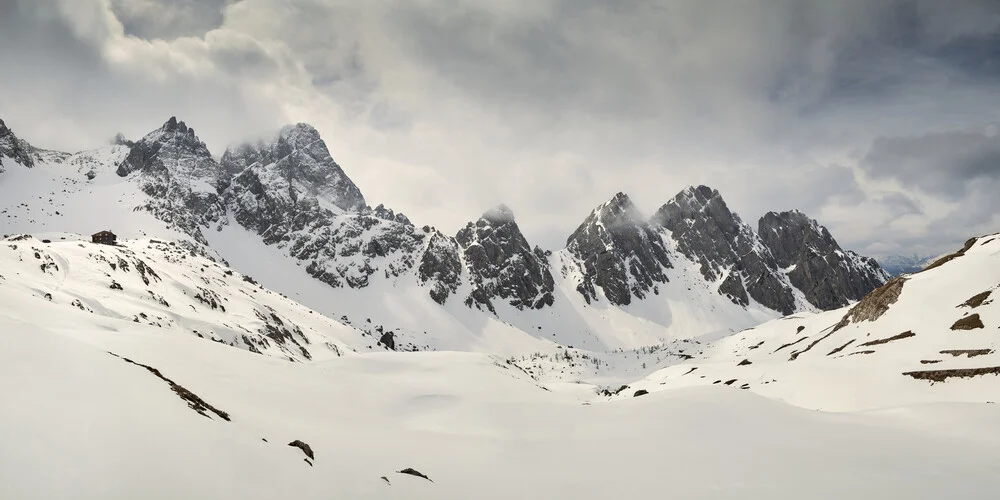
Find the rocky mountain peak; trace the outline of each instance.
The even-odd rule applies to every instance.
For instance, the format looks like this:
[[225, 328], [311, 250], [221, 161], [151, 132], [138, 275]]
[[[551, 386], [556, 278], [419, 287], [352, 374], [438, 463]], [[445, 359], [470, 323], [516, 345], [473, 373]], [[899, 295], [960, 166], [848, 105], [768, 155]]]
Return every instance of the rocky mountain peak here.
[[31, 146], [16, 136], [11, 129], [10, 130], [2, 120], [0, 120], [0, 172], [4, 172], [4, 157], [13, 160], [13, 162], [29, 168], [33, 167], [35, 162], [31, 154]]
[[628, 195], [622, 192], [618, 192], [608, 201], [602, 204], [593, 210], [591, 216], [595, 220], [607, 224], [621, 224], [632, 225], [643, 222], [642, 216]]
[[283, 127], [270, 141], [243, 144], [230, 147], [222, 157], [222, 167], [225, 174], [233, 177], [244, 176], [257, 178], [265, 186], [281, 192], [293, 202], [299, 199], [311, 199], [323, 208], [341, 211], [365, 211], [367, 207], [364, 197], [358, 188], [331, 156], [329, 150], [316, 129], [308, 124], [299, 123]]
[[772, 309], [788, 314], [795, 310], [796, 304], [791, 288], [782, 275], [772, 255], [761, 243], [751, 228], [742, 222], [738, 215], [732, 212], [717, 190], [704, 186], [686, 188], [665, 204], [654, 215], [652, 221], [670, 232], [680, 252], [699, 265], [701, 273], [710, 282], [720, 281], [718, 291], [740, 305], [749, 305], [751, 298]]
[[278, 137], [287, 142], [294, 148], [300, 148], [309, 146], [312, 143], [321, 139], [319, 132], [312, 126], [308, 124], [299, 122], [295, 124], [287, 125], [283, 127], [279, 130]]
[[118, 170], [118, 175], [125, 176], [138, 171], [150, 173], [164, 174], [189, 180], [195, 179], [204, 180], [214, 187], [219, 176], [219, 168], [205, 144], [196, 135], [194, 129], [172, 116], [164, 124], [133, 143], [129, 154]]
[[768, 212], [758, 221], [758, 233], [770, 250], [781, 267], [788, 267], [794, 264], [802, 253], [812, 248], [824, 253], [841, 251], [840, 247], [826, 228], [800, 211], [795, 210], [780, 212]]
[[794, 286], [802, 291], [809, 302], [822, 309], [827, 310], [841, 307], [861, 298], [869, 292], [885, 283], [889, 277], [873, 259], [861, 256], [851, 251], [843, 251], [827, 229], [801, 212], [796, 210], [784, 212], [769, 212], [758, 221], [758, 234], [780, 267], [787, 268], [788, 276]]
[[409, 218], [402, 213], [401, 212], [397, 213], [381, 204], [380, 204], [372, 210], [372, 215], [384, 220], [393, 221], [409, 226], [413, 226], [413, 225]]
[[500, 204], [488, 210], [482, 215], [482, 219], [490, 222], [494, 224], [500, 224], [508, 222], [515, 222], [515, 217], [513, 212], [510, 208], [503, 204]]
[[152, 131], [131, 145], [129, 152], [116, 171], [118, 175], [124, 177], [134, 174], [141, 190], [149, 196], [149, 201], [142, 208], [194, 238], [200, 243], [208, 244], [200, 229], [217, 220], [225, 210], [220, 204], [219, 193], [225, 189], [226, 185], [222, 171], [204, 143], [198, 138], [193, 129], [171, 116], [162, 126]]
[[469, 223], [458, 232], [455, 239], [462, 251], [469, 269], [473, 291], [466, 300], [466, 305], [483, 307], [495, 313], [494, 300], [502, 300], [519, 309], [532, 308], [539, 309], [553, 303], [554, 280], [549, 269], [546, 256], [539, 250], [533, 250], [515, 222], [513, 212], [503, 204], [486, 211], [479, 220]]
[[731, 211], [719, 192], [707, 186], [701, 185], [686, 188], [661, 207], [653, 216], [653, 222], [672, 230], [694, 220], [710, 219], [723, 234], [734, 235], [743, 230], [742, 222], [738, 216]]
[[570, 236], [567, 241], [567, 251], [579, 261], [583, 277], [577, 289], [589, 302], [598, 298], [597, 288], [601, 288], [610, 302], [617, 305], [631, 304], [632, 297], [644, 298], [648, 292], [659, 293], [657, 284], [668, 282], [664, 269], [672, 267], [667, 250], [660, 237], [643, 218], [627, 195], [619, 192], [607, 202], [597, 207]]

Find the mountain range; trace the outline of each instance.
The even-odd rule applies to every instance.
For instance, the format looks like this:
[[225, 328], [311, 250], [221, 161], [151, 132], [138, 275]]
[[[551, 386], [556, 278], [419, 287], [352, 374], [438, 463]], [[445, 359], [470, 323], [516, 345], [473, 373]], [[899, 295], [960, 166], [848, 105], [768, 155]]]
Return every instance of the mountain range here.
[[[335, 159], [315, 128], [303, 123], [283, 127], [268, 140], [230, 146], [217, 161], [190, 125], [173, 117], [135, 142], [119, 136], [110, 146], [72, 154], [40, 149], [17, 137], [7, 126], [0, 127], [0, 151], [8, 179], [0, 180], [5, 197], [4, 233], [50, 230], [84, 233], [108, 228], [128, 238], [148, 234], [175, 236], [193, 253], [236, 265], [278, 291], [299, 294], [298, 300], [331, 316], [353, 322], [372, 321], [404, 339], [400, 344], [436, 348], [408, 318], [415, 313], [441, 317], [441, 312], [428, 312], [430, 302], [453, 312], [457, 304], [529, 334], [571, 345], [611, 348], [635, 346], [680, 335], [691, 336], [749, 327], [763, 319], [802, 311], [835, 309], [857, 300], [889, 278], [874, 260], [841, 248], [826, 229], [800, 211], [769, 212], [753, 228], [731, 211], [719, 192], [706, 186], [687, 187], [666, 201], [651, 217], [642, 216], [625, 193], [617, 193], [586, 216], [561, 249], [545, 250], [531, 245], [521, 232], [514, 214], [506, 205], [491, 208], [453, 235], [419, 224], [381, 204], [373, 208]], [[87, 217], [41, 216], [48, 208], [15, 201], [51, 197], [59, 190], [60, 203], [87, 206]], [[430, 326], [459, 336], [477, 328], [467, 319], [431, 322]], [[302, 284], [302, 271], [329, 289]], [[377, 305], [387, 294], [396, 298], [393, 310]]]

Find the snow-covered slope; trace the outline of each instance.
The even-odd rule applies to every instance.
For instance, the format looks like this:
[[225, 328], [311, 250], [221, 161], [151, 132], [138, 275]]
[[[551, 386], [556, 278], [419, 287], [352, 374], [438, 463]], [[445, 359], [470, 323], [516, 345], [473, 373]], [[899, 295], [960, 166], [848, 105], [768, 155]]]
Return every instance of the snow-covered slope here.
[[70, 234], [50, 234], [44, 242], [26, 235], [0, 240], [0, 296], [6, 309], [22, 303], [38, 323], [70, 327], [75, 323], [97, 325], [109, 331], [127, 329], [130, 323], [152, 326], [170, 334], [185, 334], [258, 353], [295, 361], [330, 358], [358, 350], [381, 349], [372, 335], [330, 319], [260, 286], [253, 278], [196, 255], [178, 245], [157, 240], [130, 240], [119, 246], [92, 244]]
[[726, 498], [940, 498], [989, 499], [1000, 486], [1000, 440], [994, 432], [1000, 409], [997, 405], [934, 404], [863, 413], [834, 414], [801, 409], [726, 386], [687, 388], [591, 405], [570, 388], [543, 389], [525, 373], [490, 355], [469, 353], [372, 353], [307, 363], [292, 363], [138, 323], [115, 321], [17, 293], [0, 308], [0, 390], [4, 397], [0, 412], [0, 497], [24, 500], [63, 498], [87, 499], [262, 498], [480, 499]]
[[1000, 399], [1000, 257], [1000, 234], [971, 239], [962, 250], [943, 258], [917, 274], [899, 276], [852, 306], [817, 314], [798, 314], [778, 319], [686, 352], [695, 358], [658, 371], [630, 387], [652, 392], [693, 385], [730, 385], [806, 407], [839, 410], [865, 409], [937, 401], [996, 402]]

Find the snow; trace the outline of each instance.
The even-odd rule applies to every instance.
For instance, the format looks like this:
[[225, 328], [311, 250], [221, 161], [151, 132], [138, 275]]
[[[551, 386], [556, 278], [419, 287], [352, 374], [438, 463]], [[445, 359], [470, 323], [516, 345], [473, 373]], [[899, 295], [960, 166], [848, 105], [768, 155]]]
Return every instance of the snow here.
[[[542, 390], [531, 380], [488, 355], [469, 353], [400, 353], [370, 354], [307, 364], [286, 363], [187, 336], [165, 335], [146, 326], [125, 324], [115, 333], [79, 320], [74, 328], [52, 329], [10, 318], [1, 316], [0, 386], [6, 402], [0, 413], [0, 498], [49, 498], [499, 498], [787, 498], [792, 494], [817, 498], [990, 498], [1000, 483], [1000, 441], [993, 430], [1000, 408], [987, 405], [925, 405], [871, 413], [832, 414], [805, 410], [729, 388], [687, 388], [618, 401], [581, 405], [576, 393]], [[109, 355], [105, 350], [153, 367], [233, 417], [230, 423], [197, 415], [148, 371]], [[296, 438], [309, 444], [317, 456], [311, 468], [300, 451], [286, 445]], [[428, 475], [434, 483], [394, 473], [408, 466]]]

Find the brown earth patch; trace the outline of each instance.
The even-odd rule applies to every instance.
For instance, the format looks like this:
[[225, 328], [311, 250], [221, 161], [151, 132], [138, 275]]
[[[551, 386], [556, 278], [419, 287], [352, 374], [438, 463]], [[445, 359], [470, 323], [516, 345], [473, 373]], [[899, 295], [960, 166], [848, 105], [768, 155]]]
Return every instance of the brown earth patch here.
[[992, 374], [1000, 375], [1000, 366], [994, 367], [970, 368], [965, 369], [933, 370], [905, 372], [903, 374], [917, 379], [926, 380], [937, 382], [942, 382], [949, 378], [970, 378], [983, 375]]
[[808, 338], [809, 337], [803, 337], [793, 342], [785, 344], [777, 348], [773, 353], [775, 353], [785, 348], [789, 347], [798, 343]]
[[800, 355], [812, 349], [816, 345], [823, 340], [835, 333], [835, 330], [832, 330], [831, 332], [816, 340], [810, 344], [804, 349], [800, 351], [793, 352], [790, 357], [789, 361], [794, 361]]
[[983, 304], [990, 295], [992, 291], [988, 290], [987, 291], [977, 294], [972, 297], [958, 307], [966, 306], [972, 308], [978, 307]]
[[916, 335], [912, 331], [908, 331], [889, 337], [875, 340], [865, 343], [859, 344], [859, 347], [879, 345], [906, 338], [914, 337]]
[[163, 375], [159, 370], [150, 366], [142, 364], [109, 352], [112, 355], [137, 366], [144, 368], [168, 384], [175, 394], [187, 403], [188, 407], [205, 417], [211, 418], [208, 412], [212, 413], [226, 421], [231, 421], [230, 417], [227, 413], [216, 408], [205, 401], [202, 398]]
[[920, 272], [924, 272], [941, 266], [965, 254], [976, 242], [979, 239], [975, 237], [968, 239], [961, 250], [943, 257], [934, 262], [926, 267]]
[[898, 276], [891, 279], [884, 285], [872, 291], [851, 308], [848, 312], [834, 328], [834, 332], [852, 323], [857, 323], [863, 321], [874, 321], [888, 311], [890, 306], [898, 300], [907, 277]]
[[950, 328], [952, 330], [966, 330], [981, 329], [985, 327], [978, 313], [975, 313], [960, 319], [953, 324]]
[[849, 341], [841, 346], [836, 348], [827, 354], [827, 356], [829, 356], [838, 353], [842, 351], [856, 341], [856, 339], [852, 339]]
[[949, 354], [955, 357], [965, 355], [970, 358], [983, 355], [987, 355], [993, 353], [994, 351], [988, 348], [978, 349], [954, 350], [943, 350], [939, 352], [942, 354]]

